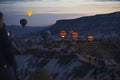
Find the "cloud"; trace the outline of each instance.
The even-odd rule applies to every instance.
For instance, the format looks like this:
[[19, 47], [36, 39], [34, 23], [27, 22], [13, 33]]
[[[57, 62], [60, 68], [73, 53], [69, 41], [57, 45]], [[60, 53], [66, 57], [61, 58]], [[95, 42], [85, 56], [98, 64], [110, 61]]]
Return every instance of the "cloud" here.
[[120, 0], [93, 0], [96, 1], [120, 1]]
[[0, 3], [5, 2], [19, 2], [17, 1], [21, 2], [26, 1], [24, 2], [33, 1], [47, 1], [45, 0], [0, 0]]
[[[120, 0], [85, 0], [88, 1], [120, 1]], [[3, 1], [27, 1], [25, 0], [0, 0], [0, 2]], [[31, 1], [48, 1], [46, 0], [28, 0]], [[51, 1], [62, 1], [60, 0], [48, 0]]]
[[46, 1], [51, 2], [49, 1], [54, 2], [61, 1], [59, 2], [66, 1], [73, 1], [78, 2], [76, 1], [80, 2], [79, 1], [87, 2], [90, 1], [88, 2], [95, 1], [93, 2], [97, 1], [95, 2], [101, 2], [114, 1], [115, 2], [116, 1], [120, 1], [120, 0], [0, 0], [0, 3], [9, 2], [19, 2], [17, 1], [21, 2], [26, 1], [24, 2], [35, 1]]
[[[28, 1], [26, 0], [0, 0], [0, 2], [7, 1]], [[47, 0], [28, 0], [31, 1], [49, 1]], [[59, 0], [48, 0], [51, 1], [61, 1]]]
[[[0, 0], [1, 1], [27, 1], [25, 0]], [[31, 1], [43, 1], [41, 0], [28, 0]]]
[[[14, 2], [8, 1], [1, 3], [0, 4], [0, 9], [3, 13], [8, 14], [8, 13], [11, 14], [9, 13], [14, 14], [26, 14], [26, 11], [29, 9], [33, 10], [33, 13], [36, 14], [40, 14], [49, 13], [54, 14], [52, 13], [59, 14], [57, 13], [66, 14], [80, 13], [87, 14], [94, 14], [98, 13], [111, 12], [120, 10], [120, 2], [118, 1], [113, 2], [112, 0], [107, 2], [103, 2], [107, 0], [102, 1], [104, 0], [89, 0], [90, 1], [92, 2], [87, 2], [88, 0], [43, 0], [39, 1], [31, 0], [30, 1], [26, 0], [26, 2], [23, 1], [25, 0], [19, 0], [21, 2], [18, 2], [18, 0], [17, 1], [12, 1]], [[32, 2], [33, 1], [35, 2]]]

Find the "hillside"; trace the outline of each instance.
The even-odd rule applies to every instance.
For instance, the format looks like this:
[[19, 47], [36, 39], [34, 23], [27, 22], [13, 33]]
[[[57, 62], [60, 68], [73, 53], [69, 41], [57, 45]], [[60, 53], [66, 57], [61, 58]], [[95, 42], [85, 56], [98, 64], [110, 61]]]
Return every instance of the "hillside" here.
[[108, 14], [103, 14], [92, 16], [83, 17], [75, 19], [62, 20], [58, 20], [51, 28], [48, 29], [54, 34], [59, 34], [59, 31], [62, 30], [66, 30], [68, 32], [72, 30], [72, 31], [76, 31], [80, 33], [78, 34], [87, 34], [102, 33], [107, 33], [114, 32], [119, 33], [120, 31], [120, 12], [116, 12]]
[[12, 25], [11, 26], [7, 26], [8, 33], [9, 31], [14, 32], [12, 33], [16, 36], [22, 36], [31, 34], [41, 31], [50, 27], [51, 26], [43, 26], [45, 27], [36, 26], [32, 27], [28, 26], [24, 28], [22, 26]]
[[[120, 47], [119, 43], [120, 44], [119, 40], [117, 41], [95, 41], [91, 42], [85, 41], [77, 41], [75, 45], [79, 46], [79, 50], [75, 52], [71, 52], [69, 55], [67, 51], [60, 52], [62, 51], [55, 52], [57, 51], [53, 49], [56, 48], [60, 48], [58, 47], [52, 46], [56, 44], [59, 45], [61, 45], [61, 42], [55, 42], [49, 43], [49, 47], [47, 42], [46, 44], [47, 46], [42, 49], [29, 49], [25, 51], [25, 55], [32, 55], [31, 59], [27, 60], [26, 63], [28, 63], [28, 68], [29, 70], [27, 75], [29, 75], [29, 73], [33, 72], [33, 79], [30, 80], [36, 79], [35, 80], [39, 79], [39, 75], [40, 77], [41, 75], [41, 73], [38, 73], [38, 70], [41, 69], [46, 69], [47, 71], [46, 75], [47, 74], [51, 75], [52, 78], [55, 78], [58, 80], [73, 80], [77, 78], [78, 78], [81, 80], [93, 80], [94, 72], [97, 67], [98, 71], [98, 73], [97, 71], [100, 80], [106, 80], [104, 79], [111, 80], [110, 77], [111, 73], [113, 73], [113, 71], [116, 71], [117, 80], [119, 80], [120, 78], [120, 65], [119, 67], [120, 61]], [[70, 49], [70, 45], [74, 45], [69, 42], [66, 43], [62, 45], [66, 46], [64, 49], [68, 51]], [[94, 61], [94, 57], [101, 61], [102, 60], [106, 61], [105, 62], [105, 66], [104, 67], [103, 63], [97, 63]], [[50, 47], [53, 47], [50, 49], [54, 51], [51, 51], [49, 50]], [[90, 57], [91, 57], [91, 59], [87, 58]], [[46, 51], [47, 49], [48, 47], [48, 51]], [[51, 80], [50, 79], [46, 79], [49, 80]], [[36, 70], [35, 72], [33, 71]], [[37, 74], [38, 76], [36, 76]], [[70, 44], [67, 44], [68, 43]], [[55, 79], [52, 79], [53, 80]]]

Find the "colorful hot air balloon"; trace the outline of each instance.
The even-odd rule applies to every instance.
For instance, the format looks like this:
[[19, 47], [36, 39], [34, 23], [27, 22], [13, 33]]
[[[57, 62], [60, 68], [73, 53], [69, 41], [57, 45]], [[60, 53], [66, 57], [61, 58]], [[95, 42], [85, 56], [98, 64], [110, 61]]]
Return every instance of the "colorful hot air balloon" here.
[[41, 36], [44, 40], [45, 41], [46, 41], [50, 38], [51, 34], [52, 33], [48, 30], [44, 31], [42, 34], [41, 32]]
[[59, 31], [61, 32], [59, 33], [62, 38], [64, 38], [66, 35], [66, 31], [62, 30], [63, 31]]
[[90, 35], [89, 37], [88, 35], [88, 41], [93, 41], [94, 39], [94, 37]]
[[78, 33], [77, 32], [73, 32], [72, 34], [72, 38], [77, 39], [78, 37]]
[[31, 16], [33, 12], [31, 11], [33, 10], [28, 10], [27, 12], [28, 16]]
[[22, 19], [21, 18], [20, 23], [22, 26], [23, 27], [25, 27], [27, 23], [27, 20], [26, 19]]
[[51, 36], [51, 32], [48, 30], [46, 30], [44, 34], [47, 36], [45, 37], [50, 37]]

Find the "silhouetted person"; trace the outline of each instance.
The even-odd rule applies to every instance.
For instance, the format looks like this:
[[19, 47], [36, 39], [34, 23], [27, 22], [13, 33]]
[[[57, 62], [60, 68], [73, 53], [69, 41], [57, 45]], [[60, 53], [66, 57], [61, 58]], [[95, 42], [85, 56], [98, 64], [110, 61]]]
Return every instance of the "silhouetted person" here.
[[13, 54], [12, 47], [11, 43], [10, 42], [6, 31], [6, 27], [3, 20], [3, 15], [0, 11], [0, 80], [16, 80], [15, 70], [17, 67], [15, 59]]
[[98, 80], [97, 75], [97, 67], [93, 73], [94, 77], [94, 80]]
[[111, 75], [111, 80], [116, 80], [115, 72], [114, 71]]

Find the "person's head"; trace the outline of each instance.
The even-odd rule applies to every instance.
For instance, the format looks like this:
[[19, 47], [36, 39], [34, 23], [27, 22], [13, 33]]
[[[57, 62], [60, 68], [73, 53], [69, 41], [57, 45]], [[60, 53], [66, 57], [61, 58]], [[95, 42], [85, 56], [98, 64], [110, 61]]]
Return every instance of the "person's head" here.
[[4, 13], [0, 12], [0, 24], [3, 23], [3, 14]]

